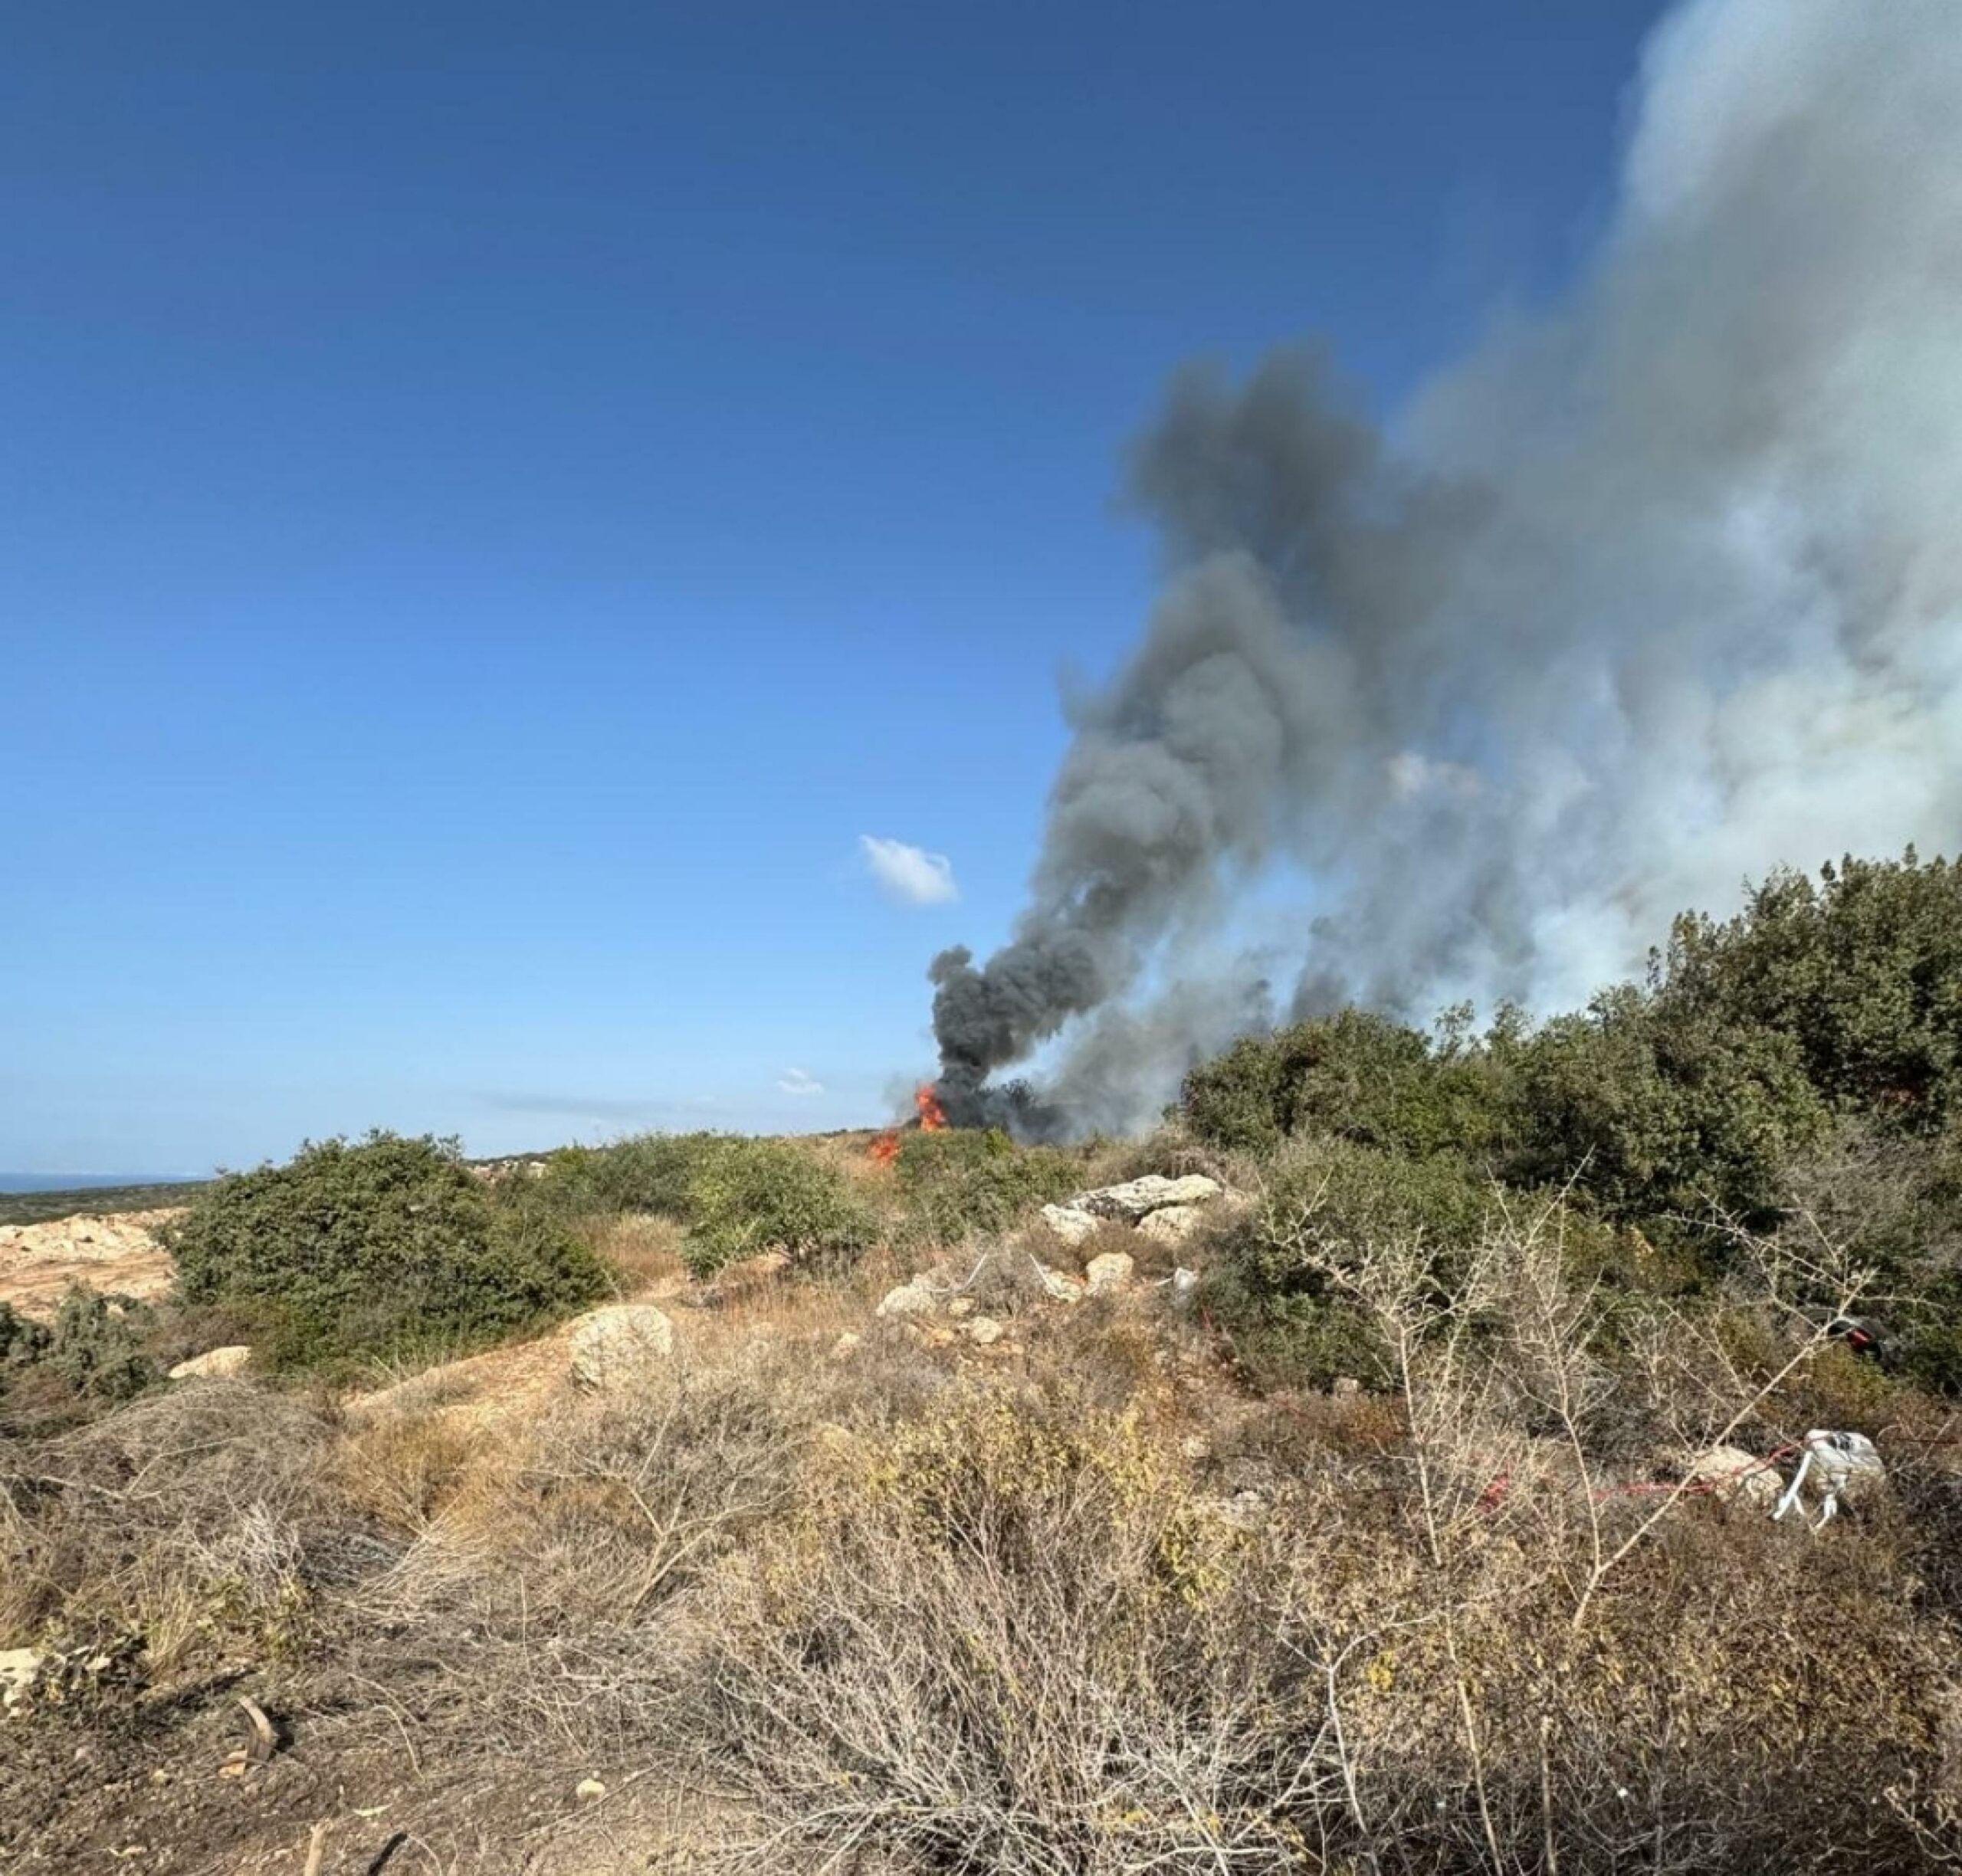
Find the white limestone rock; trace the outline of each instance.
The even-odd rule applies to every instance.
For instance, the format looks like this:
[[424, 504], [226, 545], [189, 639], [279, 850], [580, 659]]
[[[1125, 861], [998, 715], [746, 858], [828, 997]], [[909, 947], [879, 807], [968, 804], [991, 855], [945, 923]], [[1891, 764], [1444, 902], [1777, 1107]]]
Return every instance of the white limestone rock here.
[[602, 1308], [576, 1320], [569, 1336], [569, 1367], [573, 1377], [582, 1384], [603, 1390], [629, 1388], [641, 1382], [671, 1359], [674, 1346], [671, 1321], [661, 1310], [648, 1304], [619, 1304]]

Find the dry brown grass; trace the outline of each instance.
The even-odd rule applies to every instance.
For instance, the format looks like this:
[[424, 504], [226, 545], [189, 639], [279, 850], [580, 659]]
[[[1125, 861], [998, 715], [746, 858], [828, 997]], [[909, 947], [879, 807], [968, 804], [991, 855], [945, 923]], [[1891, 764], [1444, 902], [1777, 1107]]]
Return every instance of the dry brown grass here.
[[628, 1298], [674, 1293], [687, 1284], [687, 1275], [681, 1250], [686, 1237], [685, 1228], [673, 1219], [642, 1214], [606, 1215], [582, 1227], [580, 1233], [614, 1275], [621, 1294]]
[[[179, 1390], [0, 1458], [0, 1639], [139, 1640], [150, 1726], [195, 1730], [241, 1673], [334, 1779], [339, 1831], [382, 1794], [445, 1868], [697, 1868], [1107, 1876], [1161, 1873], [1904, 1870], [1961, 1854], [1962, 1744], [1950, 1692], [1962, 1456], [1951, 1415], [1851, 1371], [1780, 1314], [1777, 1286], [1604, 1343], [1591, 1291], [1528, 1217], [1495, 1238], [1445, 1297], [1418, 1245], [1382, 1245], [1330, 1271], [1399, 1350], [1393, 1394], [1245, 1396], [1198, 1329], [1149, 1291], [1064, 1307], [1042, 1300], [1018, 1248], [967, 1292], [1012, 1333], [989, 1350], [871, 1315], [903, 1267], [874, 1260], [827, 1284], [757, 1268], [724, 1274], [714, 1307], [676, 1308], [677, 1359], [625, 1397], [543, 1387], [501, 1418], [478, 1412], [516, 1376], [556, 1373], [556, 1342], [483, 1358], [346, 1414], [238, 1382]], [[1728, 1435], [1763, 1448], [1816, 1413], [1871, 1426], [1897, 1473], [1894, 1495], [1819, 1532], [1670, 1490], [1647, 1455]], [[254, 1855], [303, 1843], [316, 1813], [267, 1800]], [[57, 1788], [38, 1829], [57, 1857], [84, 1842]], [[596, 1772], [612, 1795], [582, 1810], [572, 1786]]]

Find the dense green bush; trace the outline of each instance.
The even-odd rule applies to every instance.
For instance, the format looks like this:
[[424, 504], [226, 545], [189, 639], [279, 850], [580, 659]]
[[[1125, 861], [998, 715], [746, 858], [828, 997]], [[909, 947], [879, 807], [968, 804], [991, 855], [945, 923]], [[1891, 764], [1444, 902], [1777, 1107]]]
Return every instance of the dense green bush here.
[[1870, 1117], [1842, 1121], [1829, 1141], [1793, 1169], [1789, 1184], [1795, 1214], [1783, 1228], [1802, 1253], [1814, 1248], [1819, 1235], [1847, 1248], [1855, 1263], [1873, 1271], [1877, 1313], [1885, 1319], [1891, 1364], [1904, 1376], [1944, 1393], [1962, 1394], [1962, 1115], [1957, 1115], [1941, 1134], [1929, 1138]]
[[1503, 1066], [1490, 1049], [1467, 1045], [1462, 1012], [1454, 1012], [1435, 1038], [1375, 1013], [1350, 1009], [1266, 1035], [1243, 1038], [1219, 1058], [1193, 1069], [1184, 1081], [1179, 1106], [1196, 1136], [1222, 1148], [1266, 1153], [1297, 1133], [1329, 1133], [1371, 1146], [1425, 1155], [1445, 1150], [1478, 1155], [1496, 1145], [1503, 1126]]
[[11, 1304], [0, 1300], [0, 1368], [22, 1366], [39, 1357], [47, 1346], [49, 1334], [45, 1328], [17, 1311]]
[[905, 1203], [904, 1232], [916, 1241], [940, 1244], [956, 1242], [971, 1235], [988, 1235], [1002, 1233], [1036, 1207], [1065, 1198], [1081, 1188], [1085, 1168], [1078, 1157], [1054, 1148], [1019, 1146], [1002, 1131], [991, 1129], [909, 1132], [901, 1136], [894, 1169]]
[[1822, 869], [1819, 883], [1790, 870], [1776, 872], [1752, 893], [1742, 913], [1721, 924], [1697, 914], [1679, 918], [1655, 972], [1658, 999], [1667, 1012], [1695, 1013], [1734, 1034], [1765, 1031], [1786, 1039], [1817, 1093], [1841, 1113], [1858, 1113], [1906, 1131], [1934, 1134], [1962, 1105], [1962, 861], [1921, 862], [1911, 848], [1900, 861], [1846, 861]]
[[1448, 1280], [1453, 1252], [1471, 1246], [1491, 1224], [1498, 1200], [1491, 1182], [1458, 1155], [1436, 1154], [1421, 1158], [1337, 1138], [1300, 1136], [1269, 1163], [1264, 1203], [1242, 1212], [1220, 1228], [1202, 1297], [1209, 1316], [1232, 1336], [1238, 1359], [1258, 1385], [1324, 1385], [1340, 1375], [1382, 1379], [1383, 1356], [1374, 1330], [1347, 1300], [1331, 1294], [1321, 1270], [1324, 1258], [1340, 1263], [1372, 1245], [1415, 1239], [1439, 1251], [1440, 1279]]
[[1721, 1215], [1763, 1224], [1776, 1213], [1793, 1156], [1822, 1138], [1829, 1117], [1786, 1036], [1719, 1021], [1710, 1013], [1663, 1006], [1630, 986], [1601, 995], [1584, 1014], [1561, 1017], [1494, 1051], [1503, 1083], [1505, 1119], [1494, 1166], [1512, 1184], [1576, 1186], [1609, 1215], [1625, 1218]]
[[876, 1236], [877, 1218], [843, 1176], [794, 1143], [715, 1133], [637, 1136], [603, 1146], [566, 1148], [549, 1156], [543, 1177], [504, 1186], [510, 1203], [566, 1221], [641, 1212], [664, 1215], [689, 1227], [683, 1255], [695, 1273], [705, 1275], [735, 1260], [763, 1251], [783, 1251], [800, 1260], [856, 1253]]
[[594, 1300], [607, 1287], [603, 1268], [543, 1206], [525, 1201], [520, 1181], [500, 1197], [473, 1176], [454, 1143], [377, 1132], [356, 1144], [339, 1140], [307, 1144], [288, 1164], [228, 1176], [204, 1191], [165, 1235], [184, 1302], [248, 1304], [264, 1326], [264, 1354], [272, 1366], [333, 1365], [425, 1348], [474, 1346], [537, 1323]]
[[73, 1284], [60, 1303], [38, 1359], [77, 1392], [110, 1404], [130, 1399], [159, 1379], [159, 1369], [144, 1346], [156, 1325], [155, 1312], [143, 1302], [123, 1294], [103, 1294]]
[[125, 1295], [102, 1295], [79, 1284], [71, 1284], [49, 1325], [43, 1326], [0, 1303], [0, 1431], [16, 1422], [54, 1425], [91, 1410], [130, 1400], [159, 1379], [160, 1369], [149, 1347], [156, 1326], [156, 1314], [145, 1304]]
[[878, 1232], [875, 1215], [842, 1174], [793, 1143], [776, 1140], [717, 1136], [698, 1150], [687, 1186], [685, 1218], [691, 1228], [683, 1255], [697, 1274], [707, 1274], [737, 1259], [764, 1251], [781, 1251], [802, 1261], [854, 1255], [873, 1241]]
[[[1466, 1195], [1480, 1176], [1522, 1192], [1567, 1189], [1576, 1213], [1640, 1229], [1593, 1245], [1599, 1269], [1619, 1288], [1657, 1280], [1626, 1248], [1642, 1243], [1674, 1287], [1721, 1272], [1739, 1223], [1763, 1234], [1802, 1212], [1880, 1271], [1902, 1364], [1931, 1383], [1962, 1390], [1962, 864], [1920, 861], [1911, 851], [1899, 862], [1846, 861], [1813, 880], [1791, 871], [1773, 874], [1729, 922], [1684, 916], [1643, 983], [1612, 986], [1583, 1010], [1534, 1025], [1508, 1009], [1481, 1038], [1471, 1035], [1467, 1012], [1452, 1012], [1434, 1036], [1357, 1009], [1243, 1041], [1186, 1077], [1179, 1111], [1195, 1139], [1288, 1164], [1290, 1152], [1329, 1180], [1317, 1228], [1339, 1232], [1423, 1230], [1442, 1243], [1474, 1214]], [[1245, 1228], [1221, 1284], [1262, 1320], [1321, 1306]]]
[[682, 1134], [651, 1133], [629, 1137], [602, 1146], [569, 1146], [548, 1156], [543, 1176], [533, 1182], [533, 1197], [561, 1215], [574, 1217], [648, 1212], [686, 1222], [692, 1215], [692, 1182], [705, 1159], [727, 1143], [730, 1136], [704, 1131]]
[[1225, 1228], [1222, 1246], [1265, 1290], [1278, 1294], [1321, 1289], [1312, 1269], [1317, 1255], [1396, 1240], [1419, 1240], [1442, 1251], [1475, 1243], [1490, 1224], [1499, 1201], [1491, 1181], [1456, 1155], [1436, 1154], [1421, 1158], [1337, 1139], [1304, 1137], [1277, 1156], [1269, 1169], [1265, 1202], [1245, 1212]]

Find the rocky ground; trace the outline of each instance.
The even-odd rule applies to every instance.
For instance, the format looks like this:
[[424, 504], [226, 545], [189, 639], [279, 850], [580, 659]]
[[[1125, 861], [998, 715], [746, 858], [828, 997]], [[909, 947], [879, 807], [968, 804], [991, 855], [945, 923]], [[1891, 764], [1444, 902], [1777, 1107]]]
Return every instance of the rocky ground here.
[[[1962, 1723], [1942, 1732], [1947, 1627], [1906, 1593], [1938, 1573], [1909, 1517], [1948, 1489], [1950, 1430], [1887, 1428], [1888, 1469], [1823, 1445], [1809, 1499], [1771, 1518], [1799, 1453], [1749, 1431], [1698, 1453], [1645, 1440], [1597, 1461], [1547, 1425], [1449, 1370], [1396, 1399], [1344, 1376], [1321, 1391], [1252, 1389], [1202, 1303], [1209, 1232], [1247, 1202], [1212, 1177], [1150, 1176], [1079, 1192], [995, 1238], [873, 1254], [818, 1280], [767, 1255], [691, 1280], [669, 1222], [622, 1218], [602, 1241], [621, 1297], [533, 1339], [334, 1393], [254, 1376], [245, 1349], [204, 1349], [172, 1386], [13, 1455], [17, 1576], [1, 1583], [0, 1718], [0, 1868], [346, 1875], [386, 1870], [586, 1876], [619, 1870], [892, 1872], [1363, 1868], [1349, 1851], [1315, 1861], [1272, 1798], [1307, 1764], [1328, 1783], [1301, 1815], [1348, 1828], [1341, 1766], [1416, 1847], [1396, 1869], [1491, 1868], [1449, 1717], [1491, 1679], [1484, 1750], [1524, 1768], [1535, 1802], [1589, 1803], [1602, 1753], [1636, 1751], [1615, 1729], [1632, 1661], [1709, 1727], [1710, 1776], [1750, 1796], [1737, 1815], [1675, 1773], [1652, 1807], [1672, 1831], [1704, 1830], [1672, 1868], [1792, 1867], [1748, 1831], [1819, 1727], [1869, 1787], [1905, 1765], [1933, 1782], [1900, 1824], [1859, 1813], [1878, 1869], [1955, 1802]], [[169, 1276], [149, 1214], [5, 1233], [0, 1293], [31, 1301], [74, 1277], [156, 1295]], [[1827, 1616], [1860, 1635], [1865, 1669], [1785, 1714]], [[1602, 1598], [1580, 1651], [1571, 1591], [1607, 1542], [1631, 1544], [1626, 1591]], [[1529, 1311], [1504, 1373], [1565, 1359]], [[1346, 1744], [1331, 1760], [1322, 1709], [1340, 1675]], [[1492, 1254], [1559, 1281], [1529, 1234]], [[1548, 1801], [1550, 1726], [1578, 1769]], [[1449, 1522], [1429, 1524], [1417, 1480], [1445, 1481]], [[1301, 1680], [1300, 1651], [1334, 1636], [1317, 1675]], [[1458, 1651], [1421, 1646], [1446, 1610]], [[1027, 1687], [1008, 1708], [976, 1693]]]
[[169, 1208], [99, 1216], [83, 1216], [23, 1225], [0, 1225], [0, 1301], [38, 1320], [51, 1317], [66, 1289], [77, 1282], [97, 1291], [153, 1300], [167, 1290], [172, 1274], [169, 1260], [156, 1239], [157, 1228], [179, 1215], [177, 1209]]

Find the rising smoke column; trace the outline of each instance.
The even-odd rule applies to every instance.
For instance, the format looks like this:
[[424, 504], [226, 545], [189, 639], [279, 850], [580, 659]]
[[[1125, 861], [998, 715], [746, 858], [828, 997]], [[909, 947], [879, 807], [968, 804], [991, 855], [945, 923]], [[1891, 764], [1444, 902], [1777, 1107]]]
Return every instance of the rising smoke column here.
[[1069, 1027], [1045, 1123], [1109, 1124], [1149, 1115], [1189, 1052], [1249, 1001], [1250, 985], [1127, 999], [1185, 936], [1219, 925], [1247, 884], [1284, 854], [1317, 883], [1320, 911], [1293, 995], [1299, 1009], [1355, 997], [1421, 1015], [1459, 995], [1563, 1005], [1634, 966], [1678, 909], [1733, 904], [1746, 877], [1851, 851], [1954, 847], [1962, 830], [1962, 34], [1948, 0], [1701, 0], [1666, 20], [1645, 49], [1616, 218], [1591, 267], [1564, 303], [1507, 326], [1419, 391], [1385, 438], [1343, 398], [1334, 369], [1313, 351], [1277, 354], [1241, 385], [1199, 369], [1182, 372], [1130, 464], [1130, 494], [1163, 540], [1167, 581], [1137, 651], [1105, 694], [1078, 710], [1024, 910], [1008, 943], [980, 966], [959, 948], [933, 963], [943, 1097], [956, 1121], [996, 1115], [988, 1079]]

